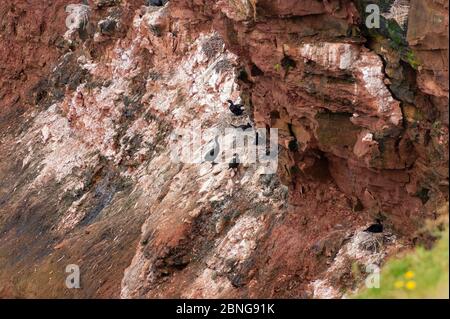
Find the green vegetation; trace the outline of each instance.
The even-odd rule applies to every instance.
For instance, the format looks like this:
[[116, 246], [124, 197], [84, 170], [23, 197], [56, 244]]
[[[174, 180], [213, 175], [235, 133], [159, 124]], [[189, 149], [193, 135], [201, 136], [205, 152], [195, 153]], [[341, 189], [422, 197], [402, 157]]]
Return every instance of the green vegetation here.
[[365, 289], [354, 297], [359, 298], [449, 298], [449, 243], [448, 216], [445, 230], [434, 234], [440, 237], [430, 251], [420, 247], [400, 257], [389, 260], [382, 269], [380, 278], [381, 286], [379, 289]]
[[420, 65], [420, 63], [418, 59], [414, 53], [413, 51], [409, 50], [406, 54], [406, 61], [411, 65], [412, 69], [413, 67], [416, 71]]
[[386, 27], [388, 34], [389, 39], [392, 41], [392, 46], [395, 48], [399, 49], [407, 46], [407, 42], [405, 40], [404, 36], [404, 32], [400, 26], [398, 25], [396, 21], [392, 20], [386, 20]]

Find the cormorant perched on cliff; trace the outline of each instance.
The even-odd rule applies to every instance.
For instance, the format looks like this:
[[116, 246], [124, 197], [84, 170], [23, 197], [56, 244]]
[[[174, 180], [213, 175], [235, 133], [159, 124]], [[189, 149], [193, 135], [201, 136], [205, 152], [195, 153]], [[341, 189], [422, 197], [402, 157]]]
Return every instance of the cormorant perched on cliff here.
[[[245, 131], [246, 130], [253, 127], [252, 126], [250, 123], [248, 123], [244, 125], [240, 125], [236, 126], [232, 124], [231, 125], [232, 127], [241, 129]], [[258, 145], [258, 143], [259, 135], [257, 131], [255, 131], [255, 140], [254, 145]]]
[[243, 109], [244, 106], [241, 104], [234, 104], [233, 101], [229, 100], [226, 101], [230, 104], [229, 108], [232, 113], [237, 116], [238, 116], [242, 115], [244, 110]]
[[253, 126], [249, 123], [248, 123], [244, 125], [240, 125], [236, 126], [232, 124], [231, 125], [232, 127], [241, 129], [245, 131], [246, 130], [252, 127]]
[[148, 6], [163, 6], [169, 1], [167, 0], [145, 0], [145, 4]]
[[371, 225], [366, 229], [363, 231], [367, 232], [374, 233], [379, 233], [383, 232], [383, 226], [380, 219], [376, 219], [376, 223], [375, 223]]
[[233, 158], [231, 162], [229, 162], [229, 169], [234, 169], [239, 167], [240, 161], [238, 156], [239, 155], [235, 153], [233, 156]]

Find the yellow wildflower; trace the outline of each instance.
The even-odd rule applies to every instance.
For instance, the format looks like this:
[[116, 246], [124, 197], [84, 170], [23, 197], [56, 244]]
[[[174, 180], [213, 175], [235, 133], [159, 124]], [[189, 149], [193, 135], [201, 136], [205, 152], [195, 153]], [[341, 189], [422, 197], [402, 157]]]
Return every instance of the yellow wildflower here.
[[406, 288], [410, 290], [414, 290], [416, 287], [416, 282], [414, 281], [408, 281], [406, 284]]
[[414, 278], [415, 275], [413, 271], [409, 271], [405, 273], [404, 276], [406, 279], [410, 279]]

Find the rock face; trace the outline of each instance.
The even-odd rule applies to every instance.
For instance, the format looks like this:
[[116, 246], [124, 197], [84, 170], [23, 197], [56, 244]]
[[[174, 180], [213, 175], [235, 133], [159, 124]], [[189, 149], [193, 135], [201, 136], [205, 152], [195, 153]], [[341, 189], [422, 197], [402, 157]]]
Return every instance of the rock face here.
[[[254, 297], [338, 298], [358, 287], [363, 278], [354, 275], [353, 266], [380, 265], [386, 257], [417, 242], [415, 233], [427, 218], [436, 218], [436, 207], [448, 199], [448, 0], [378, 1], [383, 13], [379, 30], [365, 28], [365, 1], [172, 0], [161, 6], [146, 5], [146, 1], [85, 1], [76, 4], [68, 0], [20, 4], [7, 0], [0, 10], [0, 297], [119, 297], [128, 298], [185, 297], [189, 298]], [[257, 164], [244, 164], [231, 171], [226, 163], [186, 163], [173, 160], [173, 144], [182, 130], [216, 129], [223, 143], [231, 142], [224, 129], [251, 122], [257, 127], [278, 129], [279, 145], [278, 172], [268, 175]], [[82, 289], [68, 289], [65, 284], [67, 264], [80, 265]], [[386, 232], [378, 237], [361, 231], [375, 218], [382, 218]], [[203, 154], [210, 149], [215, 134], [204, 134], [200, 144], [190, 143], [194, 154]], [[245, 116], [235, 117], [228, 110], [227, 99], [245, 103]]]

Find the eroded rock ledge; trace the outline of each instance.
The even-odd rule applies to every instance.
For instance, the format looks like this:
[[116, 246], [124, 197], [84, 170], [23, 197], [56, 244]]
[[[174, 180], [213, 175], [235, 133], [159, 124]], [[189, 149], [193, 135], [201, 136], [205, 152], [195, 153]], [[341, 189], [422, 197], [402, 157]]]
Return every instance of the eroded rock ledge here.
[[[354, 265], [379, 264], [388, 256], [424, 240], [415, 233], [427, 218], [436, 218], [436, 209], [448, 196], [448, 1], [417, 0], [405, 1], [407, 16], [392, 16], [394, 1], [380, 1], [383, 13], [381, 30], [366, 30], [363, 23], [365, 1], [170, 0], [164, 7], [143, 6], [143, 1], [115, 1], [95, 0], [79, 3], [63, 0], [22, 4], [8, 0], [0, 10], [1, 89], [0, 99], [0, 297], [266, 297], [335, 298], [358, 287], [361, 281], [352, 271]], [[249, 119], [258, 127], [278, 127], [281, 148], [277, 175], [263, 175], [257, 166], [247, 165], [234, 175], [223, 165], [173, 163], [170, 159], [170, 135], [178, 129], [193, 127], [225, 129], [231, 125], [245, 124]], [[69, 290], [64, 285], [66, 264], [80, 264], [83, 289]], [[226, 99], [244, 100], [247, 114], [240, 120], [228, 114]], [[382, 218], [386, 231], [376, 238], [362, 231], [375, 218]], [[73, 15], [73, 20], [67, 28], [67, 15]]]

